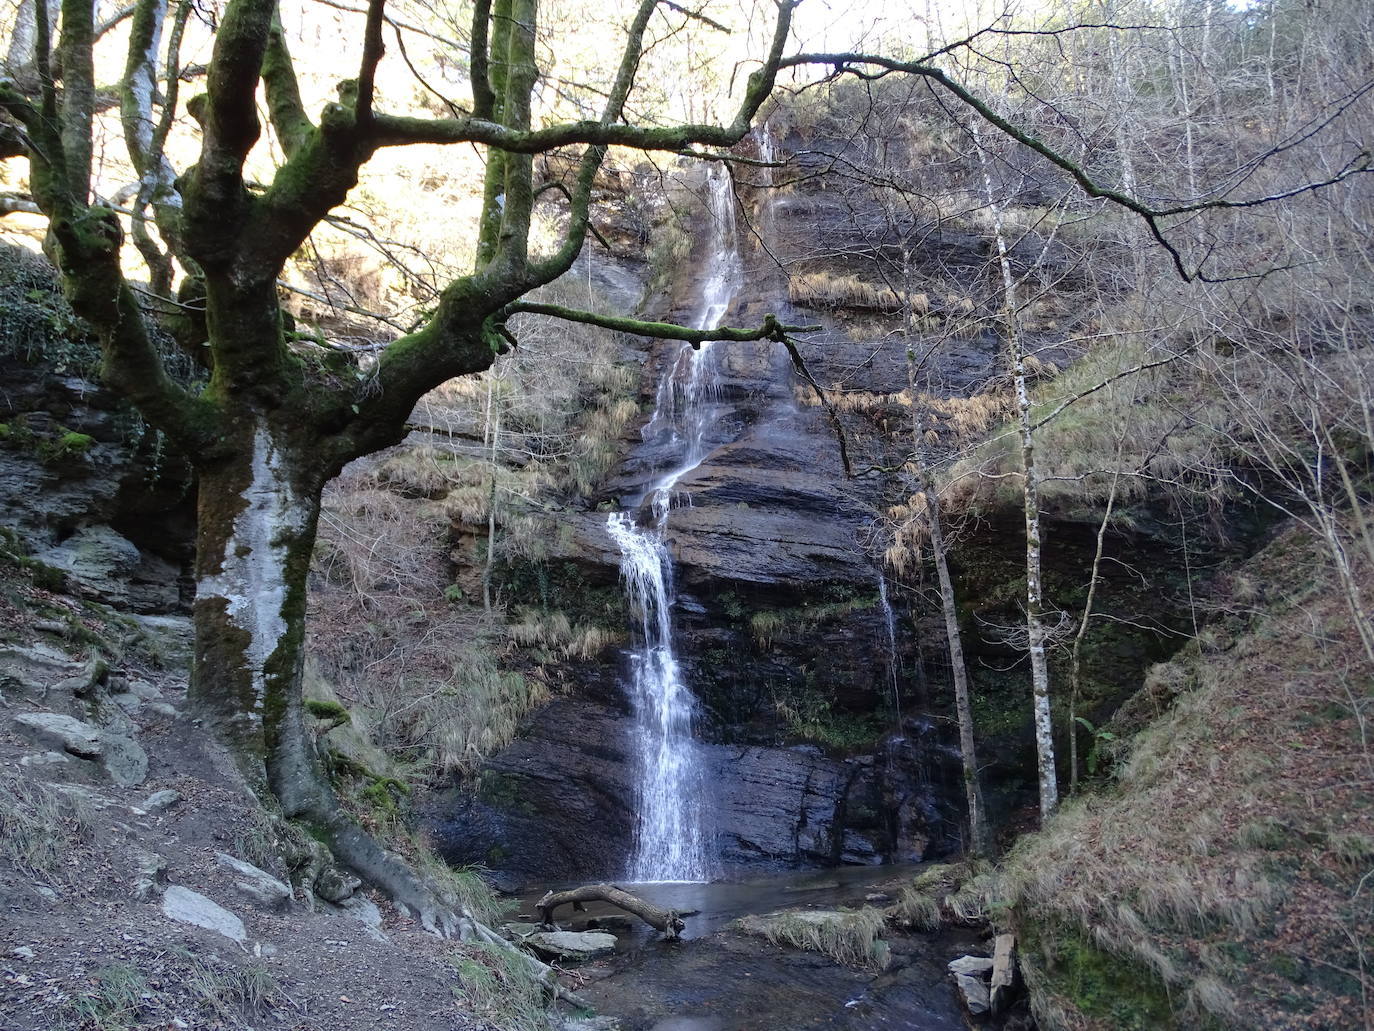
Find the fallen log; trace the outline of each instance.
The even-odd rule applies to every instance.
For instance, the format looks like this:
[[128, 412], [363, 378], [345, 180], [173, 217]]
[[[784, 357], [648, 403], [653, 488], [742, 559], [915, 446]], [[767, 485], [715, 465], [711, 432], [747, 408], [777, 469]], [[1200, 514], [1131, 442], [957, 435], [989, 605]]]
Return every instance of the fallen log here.
[[662, 909], [611, 884], [594, 884], [558, 892], [548, 891], [536, 904], [540, 922], [547, 927], [554, 926], [553, 913], [560, 905], [573, 904], [576, 910], [582, 910], [587, 901], [602, 901], [635, 915], [657, 930], [675, 938], [686, 925], [677, 911]]

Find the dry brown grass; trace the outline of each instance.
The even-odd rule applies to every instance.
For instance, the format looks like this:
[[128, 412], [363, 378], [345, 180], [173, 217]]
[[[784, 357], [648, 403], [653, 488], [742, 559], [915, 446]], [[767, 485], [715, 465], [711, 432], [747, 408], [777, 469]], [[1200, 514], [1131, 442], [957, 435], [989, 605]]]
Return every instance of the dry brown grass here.
[[[1356, 945], [1374, 936], [1374, 913], [1366, 897], [1374, 878], [1374, 768], [1361, 724], [1369, 719], [1371, 677], [1343, 604], [1326, 581], [1322, 551], [1299, 532], [1289, 531], [1250, 564], [1248, 579], [1265, 585], [1269, 603], [1207, 649], [1195, 646], [1175, 663], [1192, 667], [1183, 692], [1170, 710], [1131, 742], [1112, 792], [1071, 801], [1037, 834], [1020, 844], [1006, 865], [1001, 888], [1020, 922], [1054, 937], [1056, 928], [1077, 929], [1101, 954], [1129, 961], [1167, 987], [1181, 1026], [1195, 1026], [1201, 1015], [1230, 1027], [1354, 1027], [1371, 1016], [1368, 958]], [[1106, 1027], [1102, 1014], [1089, 1012], [1089, 1026]]]
[[908, 293], [880, 284], [870, 283], [851, 275], [839, 275], [820, 271], [793, 274], [788, 281], [789, 300], [801, 306], [815, 308], [837, 308], [889, 312], [896, 312], [908, 308], [918, 314], [925, 314], [930, 308], [930, 299], [926, 293]]
[[911, 882], [902, 888], [895, 903], [886, 910], [887, 919], [899, 926], [929, 931], [948, 926], [980, 924], [988, 920], [998, 889], [997, 879], [992, 868], [982, 861], [966, 861], [953, 864], [936, 864], [923, 869]]
[[[1126, 376], [1097, 391], [1092, 389], [1127, 370], [1170, 357], [1172, 344], [1149, 348], [1130, 337], [1106, 341], [1061, 374], [1039, 362], [1041, 374], [1032, 388], [1032, 422], [1054, 416], [1034, 432], [1042, 504], [1050, 508], [1102, 503], [1111, 488], [1114, 470], [1123, 474], [1116, 484], [1117, 505], [1171, 489], [1202, 494], [1222, 488], [1210, 470], [1218, 468], [1226, 443], [1217, 428], [1224, 424], [1209, 388], [1184, 361]], [[976, 422], [989, 414], [980, 443], [957, 445], [954, 460], [940, 475], [942, 497], [952, 514], [1021, 503], [1021, 444], [1010, 397], [1004, 395], [1000, 412], [977, 413]], [[1059, 409], [1081, 393], [1086, 396]]]
[[884, 911], [865, 907], [855, 911], [813, 911], [801, 910], [743, 918], [735, 925], [742, 931], [766, 938], [772, 944], [822, 953], [842, 965], [882, 970], [890, 960], [890, 950], [881, 937], [885, 924]]
[[531, 608], [521, 609], [518, 620], [508, 625], [507, 631], [514, 642], [520, 646], [546, 649], [565, 659], [584, 660], [595, 658], [622, 640], [623, 636], [600, 626], [585, 624], [575, 624], [562, 612]]
[[22, 777], [6, 774], [0, 776], [0, 855], [21, 871], [46, 880], [59, 875], [63, 859], [75, 844], [90, 837], [93, 826], [90, 812], [78, 793]]

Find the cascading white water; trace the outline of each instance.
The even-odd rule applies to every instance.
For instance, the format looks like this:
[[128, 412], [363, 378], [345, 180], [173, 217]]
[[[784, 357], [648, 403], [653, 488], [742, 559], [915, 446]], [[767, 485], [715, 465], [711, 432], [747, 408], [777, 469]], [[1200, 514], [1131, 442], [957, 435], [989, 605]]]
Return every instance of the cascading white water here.
[[900, 684], [900, 668], [896, 635], [895, 613], [890, 603], [885, 575], [880, 567], [878, 580], [880, 605], [883, 615], [888, 645], [888, 661], [889, 677], [895, 716], [900, 724], [902, 707]]
[[[706, 786], [693, 729], [697, 701], [683, 680], [674, 649], [671, 614], [672, 570], [666, 543], [667, 523], [677, 482], [703, 462], [708, 452], [707, 434], [717, 414], [718, 369], [710, 342], [696, 348], [684, 343], [658, 386], [654, 413], [643, 431], [646, 441], [666, 437], [672, 464], [669, 471], [652, 484], [648, 497], [652, 521], [640, 526], [629, 511], [610, 514], [607, 530], [622, 551], [621, 574], [632, 609], [639, 618], [640, 639], [631, 658], [630, 696], [635, 716], [638, 775], [636, 841], [629, 874], [634, 881], [701, 881], [716, 873]], [[724, 317], [742, 281], [733, 189], [727, 168], [714, 165], [708, 176], [712, 229], [710, 263], [694, 328], [715, 328]]]

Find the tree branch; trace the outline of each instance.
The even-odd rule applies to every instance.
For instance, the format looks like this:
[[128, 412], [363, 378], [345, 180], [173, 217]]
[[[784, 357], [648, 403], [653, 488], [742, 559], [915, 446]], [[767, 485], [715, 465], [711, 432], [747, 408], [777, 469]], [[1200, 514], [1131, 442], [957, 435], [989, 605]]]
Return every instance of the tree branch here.
[[376, 69], [384, 52], [382, 33], [385, 0], [369, 0], [364, 35], [364, 45], [358, 80], [358, 94], [355, 106], [355, 118], [358, 125], [365, 128], [371, 121]]
[[63, 71], [63, 87], [61, 109], [61, 133], [66, 175], [66, 187], [78, 204], [86, 204], [90, 194], [93, 140], [92, 133], [95, 109], [94, 36], [94, 0], [62, 0], [62, 27], [59, 45], [59, 56]]
[[242, 165], [261, 132], [255, 98], [277, 0], [230, 0], [217, 32], [209, 69], [206, 96], [192, 101], [192, 112], [202, 124], [203, 136], [200, 157], [192, 172], [186, 190], [186, 212], [189, 243], [194, 244], [195, 257], [203, 263], [228, 261], [241, 234], [250, 202], [243, 184]]
[[302, 149], [314, 128], [301, 99], [293, 61], [286, 43], [279, 15], [274, 12], [262, 64], [262, 75], [270, 122], [288, 160]]
[[739, 142], [751, 130], [753, 118], [770, 94], [779, 68], [786, 66], [781, 56], [790, 28], [792, 12], [799, 0], [781, 0], [772, 45], [762, 68], [751, 74], [741, 103], [730, 125], [692, 124], [654, 128], [606, 123], [600, 120], [564, 123], [539, 130], [520, 130], [477, 116], [459, 119], [427, 119], [377, 114], [372, 135], [376, 146], [383, 147], [425, 143], [441, 144], [466, 142], [484, 144], [509, 153], [532, 154], [573, 145], [620, 145], [643, 150], [679, 152], [695, 144], [728, 148]]
[[786, 349], [796, 371], [811, 387], [826, 411], [836, 435], [843, 469], [847, 478], [854, 478], [855, 474], [850, 459], [846, 435], [837, 412], [819, 384], [813, 377], [793, 339], [784, 333], [778, 338]]
[[[604, 160], [607, 148], [603, 146], [590, 146], [581, 158], [574, 191], [567, 192], [569, 200], [569, 227], [564, 241], [553, 255], [534, 267], [526, 278], [527, 290], [551, 282], [569, 269], [581, 251], [590, 223], [590, 200], [596, 174]], [[643, 37], [658, 0], [642, 0], [627, 33], [627, 39], [615, 80], [607, 96], [600, 123], [609, 126], [621, 119], [635, 80], [642, 54]]]
[[724, 327], [709, 329], [694, 329], [671, 323], [648, 321], [619, 316], [605, 315], [548, 303], [518, 300], [508, 305], [503, 312], [504, 317], [522, 313], [538, 314], [578, 323], [595, 326], [632, 335], [681, 341], [696, 345], [716, 341], [742, 342], [764, 340], [783, 342], [788, 333], [818, 332], [822, 327], [818, 325], [796, 326], [781, 324], [775, 315], [767, 314], [760, 326], [747, 329]]
[[490, 79], [488, 47], [491, 0], [474, 0], [471, 34], [470, 73], [473, 102], [473, 118], [490, 119], [494, 117], [495, 97]]

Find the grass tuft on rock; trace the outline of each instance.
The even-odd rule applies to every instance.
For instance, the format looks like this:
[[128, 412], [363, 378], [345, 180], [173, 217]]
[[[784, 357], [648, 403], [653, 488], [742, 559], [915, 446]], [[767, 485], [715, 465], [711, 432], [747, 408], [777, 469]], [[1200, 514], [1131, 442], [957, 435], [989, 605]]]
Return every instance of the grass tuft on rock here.
[[852, 911], [793, 911], [745, 917], [734, 925], [743, 932], [764, 938], [772, 944], [824, 954], [841, 965], [881, 970], [887, 966], [891, 955], [887, 943], [880, 938], [886, 923], [883, 910], [867, 907]]
[[456, 969], [461, 983], [454, 991], [473, 1012], [505, 1031], [546, 1031], [550, 1026], [546, 1010], [547, 990], [530, 966], [509, 950], [486, 944], [465, 945], [451, 954], [450, 960]]
[[53, 879], [60, 870], [62, 859], [74, 844], [91, 836], [93, 828], [91, 816], [79, 796], [40, 782], [0, 773], [0, 855], [31, 876]]

